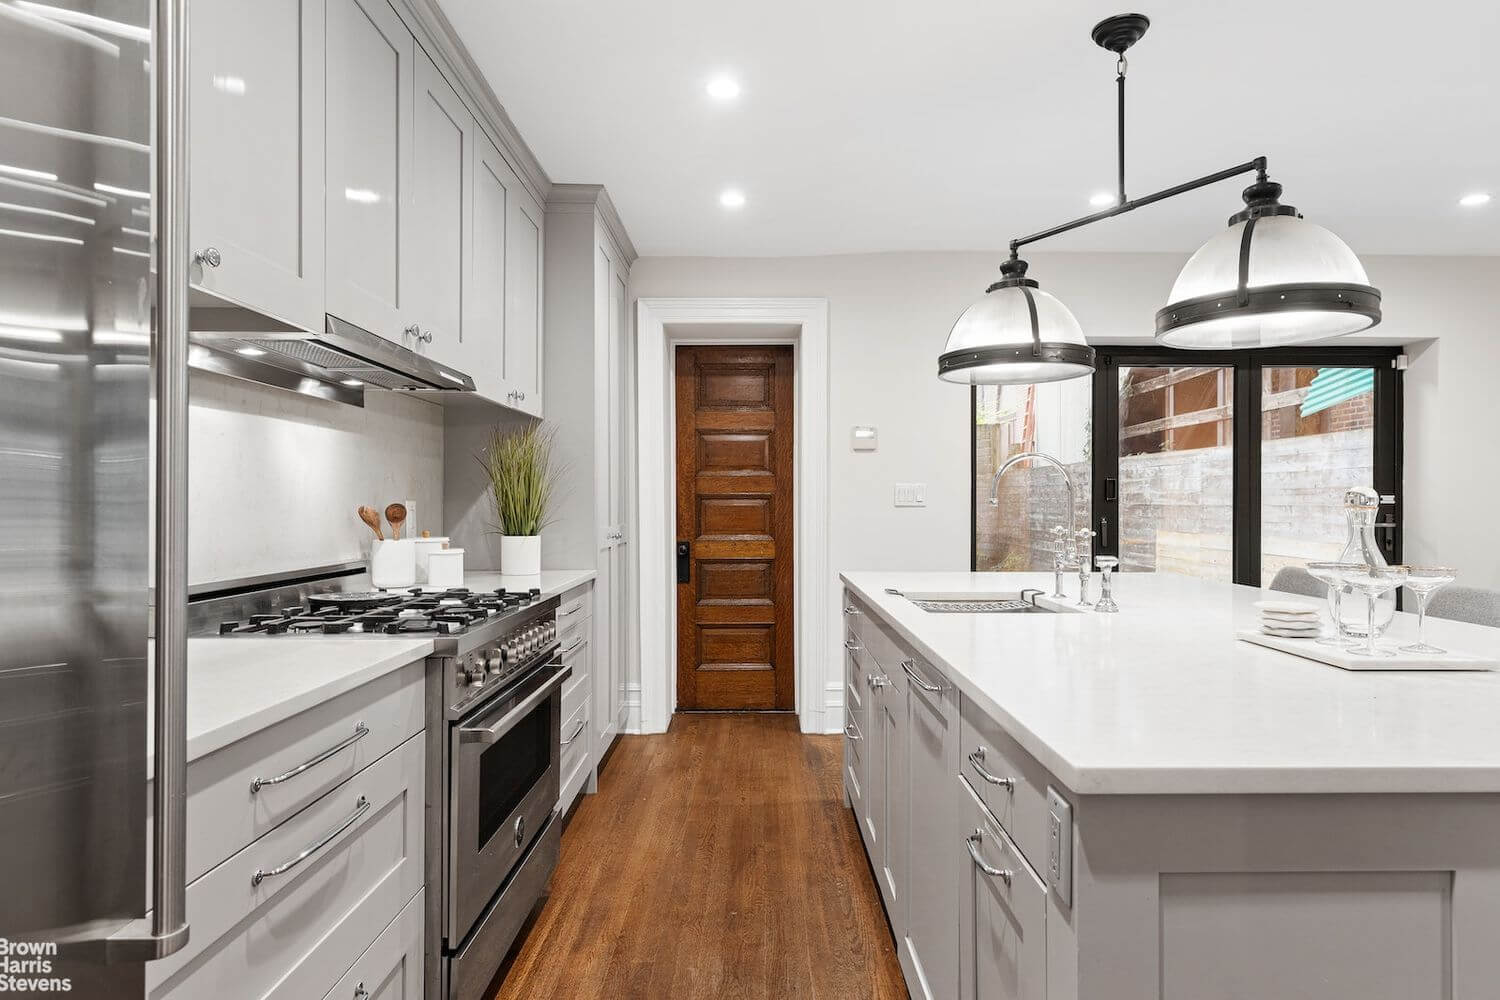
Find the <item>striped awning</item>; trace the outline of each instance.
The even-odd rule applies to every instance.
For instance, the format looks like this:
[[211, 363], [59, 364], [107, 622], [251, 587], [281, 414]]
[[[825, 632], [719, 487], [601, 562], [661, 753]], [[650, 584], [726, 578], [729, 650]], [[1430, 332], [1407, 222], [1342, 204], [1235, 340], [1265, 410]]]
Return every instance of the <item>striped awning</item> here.
[[1300, 417], [1308, 417], [1346, 401], [1374, 391], [1374, 368], [1361, 367], [1357, 368], [1319, 368], [1300, 406]]

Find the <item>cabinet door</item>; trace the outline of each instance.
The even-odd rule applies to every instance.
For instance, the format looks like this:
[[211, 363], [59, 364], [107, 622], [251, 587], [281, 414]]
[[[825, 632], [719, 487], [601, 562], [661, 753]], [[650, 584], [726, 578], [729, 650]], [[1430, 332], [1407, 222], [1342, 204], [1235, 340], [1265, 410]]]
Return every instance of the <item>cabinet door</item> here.
[[989, 817], [970, 792], [960, 785], [956, 793], [959, 806], [954, 812], [961, 821], [952, 834], [951, 850], [961, 866], [959, 921], [960, 996], [965, 1000], [1047, 1000], [1046, 950], [1047, 888], [1020, 857], [1020, 852]]
[[477, 391], [492, 400], [512, 404], [508, 394], [513, 391], [506, 370], [506, 271], [509, 204], [520, 189], [519, 180], [486, 134], [476, 131], [473, 177], [472, 242], [468, 284], [464, 300], [467, 313], [461, 338], [462, 363], [457, 366], [475, 379]]
[[592, 667], [594, 682], [593, 694], [594, 710], [590, 716], [595, 734], [596, 762], [608, 749], [618, 731], [615, 698], [618, 658], [611, 644], [613, 617], [617, 614], [618, 586], [609, 548], [601, 547], [598, 558], [598, 566], [593, 595], [594, 658]]
[[266, 0], [251, 4], [236, 0], [196, 0], [190, 26], [191, 103], [190, 142], [192, 247], [218, 250], [220, 265], [196, 265], [191, 276], [195, 286], [255, 310], [309, 329], [322, 329], [324, 306], [324, 0]]
[[410, 305], [406, 315], [419, 330], [408, 338], [407, 347], [459, 368], [463, 361], [466, 273], [470, 247], [474, 119], [422, 48], [415, 49], [414, 167], [412, 189], [413, 246], [409, 266], [401, 275], [409, 284], [403, 299]]
[[878, 663], [872, 659], [869, 668], [874, 676], [870, 708], [870, 732], [866, 734], [870, 756], [867, 762], [866, 820], [867, 846], [878, 883], [897, 941], [901, 939], [905, 926], [904, 889], [899, 880], [902, 864], [898, 859], [904, 842], [902, 816], [906, 799], [902, 717], [905, 711], [902, 692]]
[[525, 412], [540, 416], [542, 411], [541, 345], [542, 325], [542, 277], [544, 216], [541, 208], [527, 191], [518, 189], [508, 205], [506, 261], [505, 366], [508, 383], [518, 394], [513, 405]]
[[411, 283], [403, 277], [412, 250], [410, 196], [414, 39], [386, 0], [327, 0], [326, 75], [326, 311], [371, 332], [399, 341], [406, 326], [404, 293]]
[[907, 830], [904, 880], [907, 910], [906, 928], [898, 950], [911, 995], [928, 1000], [955, 1000], [958, 994], [958, 965], [957, 942], [959, 898], [957, 869], [951, 836], [957, 786], [956, 741], [958, 727], [956, 694], [935, 670], [913, 659], [902, 664], [915, 673], [907, 678], [905, 744], [906, 753], [907, 807], [901, 816]]
[[614, 616], [614, 657], [618, 666], [616, 673], [616, 715], [621, 730], [625, 728], [627, 668], [629, 657], [629, 624], [635, 620], [632, 605], [633, 592], [628, 564], [629, 549], [626, 534], [630, 492], [630, 466], [628, 461], [629, 429], [634, 425], [629, 412], [630, 390], [629, 340], [626, 307], [626, 274], [618, 257], [611, 278], [610, 324], [611, 328], [611, 429], [609, 459], [611, 503], [610, 521], [613, 533], [612, 553], [618, 614]]

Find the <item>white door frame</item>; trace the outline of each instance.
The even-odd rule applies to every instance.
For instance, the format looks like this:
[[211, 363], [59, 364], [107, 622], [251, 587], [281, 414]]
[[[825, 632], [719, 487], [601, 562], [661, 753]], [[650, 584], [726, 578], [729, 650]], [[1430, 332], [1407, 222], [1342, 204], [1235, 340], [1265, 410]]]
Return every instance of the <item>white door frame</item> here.
[[641, 298], [637, 304], [638, 507], [640, 545], [637, 558], [640, 619], [641, 723], [642, 732], [665, 732], [676, 704], [675, 455], [675, 347], [682, 344], [790, 343], [794, 346], [795, 398], [794, 458], [795, 670], [796, 707], [802, 732], [832, 732], [842, 728], [842, 668], [829, 680], [830, 660], [825, 640], [830, 599], [828, 531], [829, 359], [827, 299], [817, 298]]

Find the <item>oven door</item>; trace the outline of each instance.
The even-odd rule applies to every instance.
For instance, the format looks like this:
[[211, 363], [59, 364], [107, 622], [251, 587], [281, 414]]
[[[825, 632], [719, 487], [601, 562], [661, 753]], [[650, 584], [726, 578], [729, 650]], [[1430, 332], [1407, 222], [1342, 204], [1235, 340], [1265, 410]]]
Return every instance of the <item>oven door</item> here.
[[551, 814], [559, 798], [561, 686], [572, 670], [556, 662], [543, 665], [513, 689], [484, 704], [450, 728], [451, 785], [449, 826], [448, 903], [446, 937], [450, 948], [457, 948]]

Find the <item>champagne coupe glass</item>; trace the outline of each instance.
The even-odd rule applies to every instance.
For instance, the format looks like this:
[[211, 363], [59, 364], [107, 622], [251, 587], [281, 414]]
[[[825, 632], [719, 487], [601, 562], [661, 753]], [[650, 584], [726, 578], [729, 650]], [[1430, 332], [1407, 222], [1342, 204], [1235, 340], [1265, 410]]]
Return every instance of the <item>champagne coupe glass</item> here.
[[1095, 611], [1103, 613], [1115, 613], [1120, 610], [1112, 598], [1111, 579], [1111, 571], [1119, 565], [1118, 557], [1100, 556], [1094, 560], [1101, 574], [1101, 596], [1095, 606]]
[[1364, 647], [1351, 650], [1359, 655], [1370, 656], [1389, 655], [1392, 651], [1389, 647], [1377, 649], [1374, 625], [1376, 601], [1382, 596], [1402, 586], [1408, 576], [1408, 569], [1405, 565], [1377, 566], [1364, 565], [1343, 575], [1343, 582], [1365, 596], [1367, 604], [1367, 621], [1369, 626]]
[[1307, 572], [1317, 580], [1328, 587], [1333, 597], [1333, 622], [1335, 629], [1335, 635], [1331, 637], [1320, 637], [1315, 642], [1320, 645], [1342, 647], [1351, 645], [1353, 641], [1344, 628], [1341, 610], [1341, 601], [1344, 591], [1344, 574], [1362, 570], [1365, 564], [1330, 561], [1319, 561], [1306, 563]]
[[1405, 583], [1406, 587], [1415, 593], [1418, 599], [1418, 638], [1416, 643], [1399, 647], [1402, 651], [1431, 654], [1444, 654], [1447, 650], [1425, 643], [1425, 618], [1427, 605], [1431, 595], [1439, 589], [1456, 580], [1456, 571], [1450, 567], [1428, 566], [1410, 566]]

